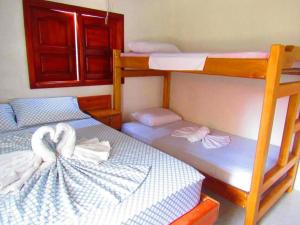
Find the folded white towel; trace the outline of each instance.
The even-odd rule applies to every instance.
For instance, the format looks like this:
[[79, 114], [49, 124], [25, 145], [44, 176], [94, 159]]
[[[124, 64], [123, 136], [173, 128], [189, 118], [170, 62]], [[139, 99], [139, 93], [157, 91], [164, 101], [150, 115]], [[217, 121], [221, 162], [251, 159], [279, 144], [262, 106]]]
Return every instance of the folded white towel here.
[[42, 159], [38, 156], [36, 156], [34, 152], [30, 151], [17, 151], [9, 153], [0, 155], [0, 169], [1, 173], [0, 178], [0, 193], [5, 194], [11, 192], [18, 191], [33, 174], [40, 167], [42, 163]]
[[77, 159], [89, 161], [94, 163], [97, 164], [102, 161], [104, 161], [108, 160], [111, 148], [111, 147], [108, 141], [102, 141], [100, 142], [97, 138], [93, 138], [93, 139], [86, 140], [88, 139], [80, 140], [78, 143], [75, 147], [74, 153], [72, 158]]
[[171, 136], [178, 137], [186, 138], [189, 142], [194, 143], [192, 142], [202, 141], [203, 146], [206, 148], [210, 149], [215, 148], [219, 148], [228, 145], [230, 142], [230, 137], [228, 136], [221, 136], [209, 135], [210, 131], [209, 128], [202, 126], [204, 127], [185, 127], [174, 131], [171, 135]]
[[180, 71], [189, 70], [203, 70], [205, 63], [206, 59], [208, 55], [207, 53], [170, 53], [172, 54], [164, 53], [154, 53], [150, 55], [149, 62], [149, 68], [151, 69], [164, 70], [182, 70]]
[[230, 137], [228, 136], [221, 136], [207, 135], [202, 141], [203, 146], [208, 149], [214, 149], [223, 147], [229, 144], [230, 142]]
[[46, 135], [49, 135], [50, 141], [54, 139], [55, 133], [54, 128], [47, 126], [39, 127], [32, 136], [31, 143], [33, 151], [17, 151], [5, 154], [0, 155], [0, 170], [4, 175], [0, 175], [0, 192], [5, 194], [10, 192], [14, 192], [20, 190], [27, 181], [34, 173], [51, 164], [56, 161], [56, 156], [55, 152], [50, 149], [46, 144], [45, 139]]
[[14, 171], [6, 170], [2, 170], [0, 177], [0, 190], [1, 190], [6, 187], [10, 184], [14, 182], [19, 179], [19, 178], [18, 174]]

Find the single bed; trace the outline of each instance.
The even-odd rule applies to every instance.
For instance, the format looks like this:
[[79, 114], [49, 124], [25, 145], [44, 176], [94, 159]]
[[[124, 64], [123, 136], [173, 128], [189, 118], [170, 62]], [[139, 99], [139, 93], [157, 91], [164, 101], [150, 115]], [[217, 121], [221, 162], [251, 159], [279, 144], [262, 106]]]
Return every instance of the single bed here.
[[[200, 141], [192, 143], [183, 138], [170, 136], [174, 131], [186, 127], [195, 127], [200, 125], [187, 121], [181, 120], [169, 124], [153, 127], [147, 126], [137, 121], [124, 123], [122, 127], [122, 132], [141, 141], [161, 150], [166, 153], [183, 161], [204, 173], [208, 175], [244, 191], [249, 192], [250, 190], [253, 167], [253, 163], [255, 156], [256, 141], [216, 130], [211, 131], [211, 135], [229, 135], [231, 140], [230, 144], [224, 147], [217, 149], [205, 149]], [[266, 165], [265, 173], [268, 171], [276, 164], [279, 152], [279, 148], [271, 145]]]

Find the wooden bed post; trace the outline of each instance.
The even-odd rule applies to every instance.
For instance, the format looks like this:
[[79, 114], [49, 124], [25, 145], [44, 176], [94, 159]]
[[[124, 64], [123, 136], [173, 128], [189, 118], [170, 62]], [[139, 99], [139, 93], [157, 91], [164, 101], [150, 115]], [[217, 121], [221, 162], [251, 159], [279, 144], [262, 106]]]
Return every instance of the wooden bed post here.
[[245, 225], [255, 225], [258, 219], [258, 214], [262, 191], [262, 187], [264, 176], [265, 164], [267, 156], [269, 146], [275, 111], [277, 96], [277, 91], [280, 81], [281, 69], [284, 50], [284, 46], [280, 45], [272, 45], [266, 73], [266, 79], [264, 99], [259, 132], [256, 150], [256, 154], [253, 171], [251, 186], [250, 192], [248, 197], [246, 210], [245, 221]]
[[[297, 157], [297, 161], [296, 163], [288, 173], [288, 176], [292, 177], [293, 181], [292, 180], [292, 185], [288, 188], [287, 192], [291, 192], [293, 190], [296, 177], [299, 164], [300, 150], [300, 131], [298, 129], [300, 129], [298, 126], [297, 129], [297, 131], [295, 128], [295, 132], [296, 130], [297, 132], [294, 139], [293, 147], [292, 151], [292, 155], [295, 155]], [[296, 121], [296, 125], [299, 125], [300, 123], [300, 113]]]
[[119, 50], [115, 50], [114, 48], [113, 53], [113, 109], [119, 111], [121, 111], [121, 80], [122, 72], [120, 60], [121, 51]]
[[167, 108], [167, 109], [169, 108], [170, 100], [170, 90], [171, 76], [171, 72], [168, 72], [165, 76], [164, 74], [163, 90], [163, 108]]

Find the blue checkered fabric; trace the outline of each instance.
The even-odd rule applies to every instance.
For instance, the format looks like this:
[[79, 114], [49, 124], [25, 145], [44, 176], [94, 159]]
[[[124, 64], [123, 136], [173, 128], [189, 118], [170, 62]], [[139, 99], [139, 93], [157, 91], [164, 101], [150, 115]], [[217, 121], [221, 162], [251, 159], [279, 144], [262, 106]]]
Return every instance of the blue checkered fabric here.
[[[6, 195], [0, 194], [0, 224], [8, 225], [11, 224], [34, 225], [45, 224], [66, 224], [78, 219], [81, 215], [85, 214], [94, 209], [100, 209], [119, 204], [130, 195], [143, 183], [149, 172], [151, 166], [128, 165], [124, 165], [116, 163], [104, 162], [98, 165], [85, 161], [66, 159], [59, 157], [51, 166], [34, 175], [24, 186], [19, 193], [14, 193]], [[8, 149], [13, 149], [16, 151], [30, 150], [30, 143], [31, 135], [26, 133], [23, 135], [13, 135], [14, 139], [11, 139], [9, 144], [8, 136], [0, 137], [0, 154], [6, 153]], [[19, 141], [24, 140], [23, 146], [18, 143], [16, 144], [15, 140]]]
[[[71, 223], [58, 223], [61, 224], [84, 225], [158, 225], [169, 224], [176, 219], [189, 211], [199, 203], [201, 191], [201, 185], [204, 178], [201, 174], [191, 167], [180, 161], [152, 147], [142, 143], [132, 138], [106, 126], [91, 118], [67, 122], [76, 129], [76, 134], [78, 138], [91, 138], [96, 137], [100, 140], [105, 140], [109, 141], [112, 147], [109, 162], [121, 165], [132, 165], [151, 166], [148, 176], [139, 188], [127, 198], [118, 204], [103, 208], [95, 209], [83, 214], [76, 220]], [[32, 127], [25, 130], [10, 133], [10, 135], [28, 131], [32, 132], [38, 127]]]
[[64, 121], [82, 119], [89, 118], [90, 116], [84, 113], [79, 109], [76, 97], [53, 97], [51, 98], [40, 98], [18, 99], [14, 99], [10, 101], [10, 105], [11, 105], [16, 115], [18, 127], [20, 128], [32, 126], [42, 124]]
[[16, 130], [18, 129], [17, 124], [15, 120], [15, 116], [13, 111], [10, 105], [8, 104], [0, 104], [0, 132], [4, 132]]

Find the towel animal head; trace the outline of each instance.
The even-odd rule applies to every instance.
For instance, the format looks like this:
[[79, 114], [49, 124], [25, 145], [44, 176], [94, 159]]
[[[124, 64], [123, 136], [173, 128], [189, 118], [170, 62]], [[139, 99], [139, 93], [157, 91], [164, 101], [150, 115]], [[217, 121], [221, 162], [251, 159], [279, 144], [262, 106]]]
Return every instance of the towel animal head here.
[[49, 135], [51, 140], [53, 141], [55, 136], [55, 129], [51, 127], [47, 126], [43, 126], [36, 130], [32, 137], [31, 141], [33, 152], [43, 160], [43, 161], [48, 162], [52, 162], [56, 161], [56, 157], [55, 152], [52, 151], [43, 141], [46, 135]]
[[54, 138], [54, 142], [57, 143], [57, 147], [56, 148], [57, 152], [63, 156], [68, 158], [72, 157], [75, 148], [76, 140], [76, 133], [73, 127], [72, 128], [69, 124], [63, 123], [58, 123], [56, 126], [56, 130]]

